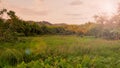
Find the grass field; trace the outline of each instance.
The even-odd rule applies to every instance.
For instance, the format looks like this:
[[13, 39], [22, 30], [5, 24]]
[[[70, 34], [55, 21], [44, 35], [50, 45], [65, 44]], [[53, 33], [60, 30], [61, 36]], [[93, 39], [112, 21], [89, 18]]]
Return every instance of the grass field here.
[[120, 68], [120, 40], [107, 40], [91, 37], [70, 36], [55, 35], [43, 35], [45, 36], [31, 37], [23, 37], [21, 41], [9, 43], [0, 43], [0, 66], [6, 68]]

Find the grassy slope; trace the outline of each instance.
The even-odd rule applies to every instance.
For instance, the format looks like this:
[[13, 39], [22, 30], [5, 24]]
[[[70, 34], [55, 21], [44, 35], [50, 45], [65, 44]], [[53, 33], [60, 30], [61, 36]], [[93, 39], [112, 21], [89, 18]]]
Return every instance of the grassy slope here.
[[[50, 56], [53, 60], [55, 58], [52, 58], [58, 56], [62, 57], [58, 59], [60, 59], [66, 63], [68, 63], [71, 65], [64, 64], [62, 65], [66, 65], [68, 66], [72, 65], [71, 68], [72, 66], [77, 67], [90, 67], [88, 66], [95, 68], [95, 67], [100, 68], [117, 68], [117, 67], [119, 68], [120, 53], [120, 41], [112, 41], [108, 40], [98, 39], [91, 37], [82, 37], [82, 38], [78, 36], [60, 36], [56, 35], [52, 36], [47, 35], [45, 36], [35, 37], [31, 37], [25, 38], [23, 39], [27, 39], [25, 41], [13, 43], [1, 43], [0, 49], [1, 47], [1, 52], [3, 51], [2, 49], [16, 49], [24, 51], [27, 49], [30, 49], [31, 53], [33, 53], [33, 55], [39, 55], [37, 54], [44, 55], [45, 59], [50, 61], [48, 62], [52, 62], [52, 61], [49, 60], [49, 58]], [[44, 62], [46, 61], [40, 58], [38, 59], [40, 59]], [[48, 64], [51, 66], [57, 66], [55, 65], [54, 65]], [[53, 62], [54, 63], [54, 64], [57, 62]]]

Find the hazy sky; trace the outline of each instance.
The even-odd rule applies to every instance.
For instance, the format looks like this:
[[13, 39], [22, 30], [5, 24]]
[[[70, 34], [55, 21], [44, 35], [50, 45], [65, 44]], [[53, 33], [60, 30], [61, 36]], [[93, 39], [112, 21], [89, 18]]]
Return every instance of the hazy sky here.
[[62, 23], [75, 24], [79, 24], [84, 23], [89, 21], [93, 21], [93, 16], [96, 14], [102, 14], [104, 13], [110, 15], [116, 11], [116, 6], [117, 4], [120, 0], [1, 0], [0, 3], [1, 1], [0, 6], [0, 8], [6, 8], [12, 10], [14, 10], [16, 13], [16, 15], [25, 20], [44, 21], [42, 20], [48, 21], [52, 23]]

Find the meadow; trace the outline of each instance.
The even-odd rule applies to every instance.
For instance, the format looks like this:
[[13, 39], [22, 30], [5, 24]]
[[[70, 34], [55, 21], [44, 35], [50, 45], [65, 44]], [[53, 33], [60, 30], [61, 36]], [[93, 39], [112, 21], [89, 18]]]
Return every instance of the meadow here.
[[0, 42], [0, 67], [3, 68], [119, 68], [120, 66], [120, 40], [108, 40], [97, 38], [90, 36], [82, 36], [84, 37], [73, 35], [41, 35], [43, 36], [27, 37], [20, 37], [18, 42]]

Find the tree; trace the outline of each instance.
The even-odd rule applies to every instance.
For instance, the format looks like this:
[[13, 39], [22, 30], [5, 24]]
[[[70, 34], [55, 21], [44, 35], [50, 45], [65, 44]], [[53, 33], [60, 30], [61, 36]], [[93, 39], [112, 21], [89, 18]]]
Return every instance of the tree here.
[[[104, 38], [111, 39], [120, 39], [119, 36], [120, 38], [120, 31], [119, 33], [120, 25], [120, 4], [118, 4], [118, 10], [116, 14], [114, 14], [111, 18], [107, 18], [109, 17], [105, 15], [105, 14], [101, 16], [99, 15], [98, 15], [94, 17], [96, 21], [99, 25], [103, 25], [99, 28], [103, 27], [102, 28], [102, 31], [100, 35]], [[99, 31], [101, 31], [101, 29], [97, 31], [101, 32]]]
[[4, 13], [8, 12], [7, 11], [7, 9], [2, 9], [0, 12], [0, 17], [2, 18]]

